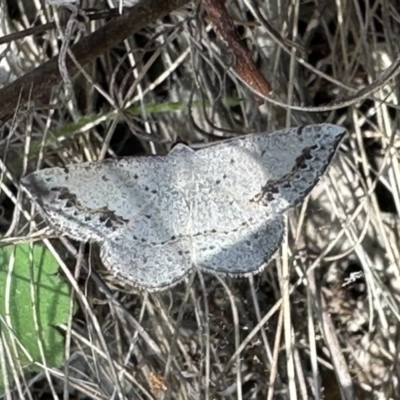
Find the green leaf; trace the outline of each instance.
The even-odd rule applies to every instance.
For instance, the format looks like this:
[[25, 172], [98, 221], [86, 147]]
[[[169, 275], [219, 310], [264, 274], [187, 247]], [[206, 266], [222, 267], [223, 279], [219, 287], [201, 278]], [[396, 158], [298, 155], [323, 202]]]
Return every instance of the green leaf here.
[[[55, 130], [47, 137], [46, 145], [56, 144], [58, 139], [61, 137], [71, 138], [78, 132], [82, 130], [87, 130], [89, 126], [94, 127], [103, 122], [116, 118], [120, 118], [118, 110], [107, 111], [95, 114], [91, 114], [81, 117], [78, 121], [67, 123]], [[148, 104], [144, 106], [147, 115], [153, 115], [163, 113], [181, 111], [185, 111], [189, 108], [187, 102], [167, 102], [163, 103]], [[29, 157], [32, 158], [38, 155], [42, 147], [41, 139], [32, 142]], [[122, 110], [125, 112], [133, 116], [139, 116], [143, 111], [142, 106], [134, 105]], [[238, 105], [243, 101], [239, 98], [232, 98], [234, 97], [224, 99], [224, 104], [228, 107], [233, 107]], [[208, 101], [193, 101], [192, 104], [193, 109], [200, 109], [210, 107], [212, 104]]]
[[[55, 326], [67, 322], [69, 315], [70, 290], [68, 285], [58, 274], [58, 264], [50, 252], [44, 247], [37, 245], [22, 244], [15, 246], [0, 247], [0, 332], [5, 340], [14, 364], [19, 365], [25, 371], [37, 371], [42, 369], [33, 362], [45, 363], [49, 367], [58, 367], [64, 363], [64, 339]], [[3, 373], [0, 367], [0, 387], [3, 387]], [[43, 346], [45, 362], [41, 356], [39, 344]], [[11, 381], [11, 371], [8, 367], [8, 376]], [[10, 365], [9, 358], [5, 364]], [[37, 325], [34, 323], [36, 314]], [[35, 293], [32, 298], [32, 288]]]

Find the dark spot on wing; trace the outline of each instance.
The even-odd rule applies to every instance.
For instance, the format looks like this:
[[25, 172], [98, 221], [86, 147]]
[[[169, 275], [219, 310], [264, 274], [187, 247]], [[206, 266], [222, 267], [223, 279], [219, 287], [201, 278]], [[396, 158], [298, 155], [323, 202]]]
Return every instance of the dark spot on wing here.
[[66, 200], [72, 202], [73, 204], [77, 204], [78, 203], [77, 196], [72, 193], [65, 187], [60, 187], [58, 188], [57, 188], [59, 193], [58, 198], [60, 200]]
[[298, 136], [302, 136], [303, 132], [305, 126], [299, 126], [296, 132]]
[[112, 228], [113, 226], [113, 224], [110, 218], [106, 215], [100, 215], [99, 220], [99, 222], [103, 224], [108, 228]]
[[72, 202], [69, 200], [68, 199], [64, 205], [65, 208], [73, 208], [74, 206], [73, 202]]
[[107, 218], [105, 224], [106, 228], [113, 228], [114, 226], [114, 225], [111, 220], [112, 219]]

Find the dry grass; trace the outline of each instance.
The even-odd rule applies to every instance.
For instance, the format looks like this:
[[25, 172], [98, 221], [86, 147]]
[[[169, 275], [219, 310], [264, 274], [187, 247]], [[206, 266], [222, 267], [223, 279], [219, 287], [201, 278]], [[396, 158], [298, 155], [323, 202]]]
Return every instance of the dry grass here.
[[[1, 133], [1, 168], [2, 234], [16, 240], [28, 233], [12, 219], [16, 203], [28, 211], [29, 203], [21, 203], [15, 189], [21, 175], [36, 168], [94, 160], [117, 155], [166, 153], [175, 141], [205, 142], [236, 133], [274, 130], [282, 127], [326, 121], [343, 125], [350, 131], [330, 171], [304, 204], [289, 214], [288, 239], [275, 260], [257, 277], [239, 280], [200, 276], [160, 294], [139, 293], [106, 273], [98, 260], [96, 249], [79, 247], [77, 262], [73, 256], [78, 246], [45, 239], [45, 244], [59, 254], [61, 267], [75, 288], [79, 309], [68, 326], [61, 327], [66, 334], [69, 363], [21, 389], [27, 398], [39, 398], [42, 390], [52, 397], [84, 392], [90, 398], [169, 399], [382, 399], [399, 398], [400, 254], [399, 242], [400, 178], [398, 143], [399, 127], [399, 90], [396, 80], [378, 78], [394, 64], [399, 53], [400, 12], [397, 0], [292, 2], [233, 0], [226, 3], [243, 43], [250, 49], [254, 61], [273, 89], [272, 100], [260, 105], [253, 93], [229, 67], [233, 61], [228, 48], [220, 42], [199, 6], [188, 5], [152, 23], [88, 64], [76, 76], [64, 75], [49, 97], [38, 104], [20, 102], [11, 119], [4, 118]], [[63, 49], [60, 30], [55, 28], [42, 35], [13, 41], [3, 52], [2, 64], [11, 74], [2, 74], [3, 86], [39, 66]], [[7, 34], [60, 18], [56, 8], [27, 9], [12, 19], [5, 11], [5, 0], [0, 0], [1, 29]], [[86, 30], [72, 35], [71, 43], [105, 25], [102, 20], [83, 25]], [[83, 5], [106, 9], [106, 1], [88, 1]], [[104, 283], [84, 268], [86, 261], [100, 275]], [[35, 89], [30, 97], [37, 101]], [[277, 31], [271, 32], [268, 23]]]

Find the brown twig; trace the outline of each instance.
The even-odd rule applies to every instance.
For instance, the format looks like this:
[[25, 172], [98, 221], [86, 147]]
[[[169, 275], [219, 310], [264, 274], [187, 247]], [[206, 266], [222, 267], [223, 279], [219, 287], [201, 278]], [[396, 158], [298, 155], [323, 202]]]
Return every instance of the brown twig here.
[[232, 52], [235, 58], [233, 68], [238, 75], [251, 87], [263, 95], [267, 96], [271, 90], [271, 86], [270, 85], [256, 67], [252, 59], [249, 51], [241, 42], [236, 32], [234, 24], [225, 7], [224, 0], [203, 0], [202, 4], [209, 18], [218, 34]]
[[44, 24], [29, 28], [22, 31], [16, 32], [6, 35], [0, 37], [0, 45], [10, 43], [13, 41], [25, 38], [26, 37], [33, 35], [37, 35], [42, 34], [56, 27], [55, 22], [52, 22]]
[[[0, 37], [0, 45], [10, 43], [13, 41], [21, 39], [33, 35], [39, 35], [56, 28], [55, 22], [51, 22], [36, 26], [6, 35]], [[88, 21], [92, 21], [102, 19], [114, 17], [118, 15], [118, 9], [114, 9], [104, 10], [83, 10]], [[81, 16], [78, 16], [78, 21], [85, 22]]]
[[[147, 0], [143, 3], [129, 9], [122, 15], [116, 18], [90, 35], [84, 38], [70, 48], [77, 62], [82, 66], [86, 64], [151, 23], [186, 4], [190, 0]], [[4, 122], [10, 118], [17, 108], [26, 105], [29, 100], [33, 100], [36, 106], [48, 102], [52, 87], [60, 82], [60, 74], [58, 68], [58, 55], [8, 85], [0, 90], [0, 121]], [[67, 68], [72, 77], [78, 71], [78, 66], [68, 57]]]

